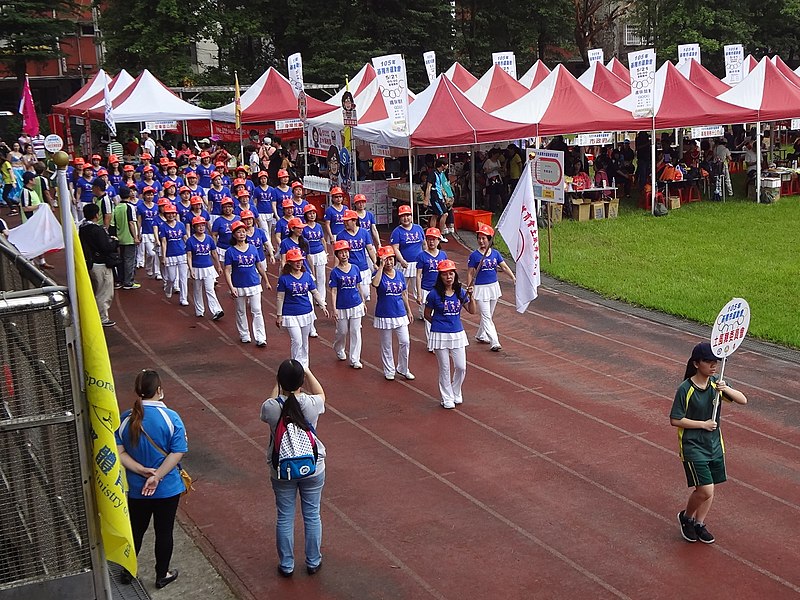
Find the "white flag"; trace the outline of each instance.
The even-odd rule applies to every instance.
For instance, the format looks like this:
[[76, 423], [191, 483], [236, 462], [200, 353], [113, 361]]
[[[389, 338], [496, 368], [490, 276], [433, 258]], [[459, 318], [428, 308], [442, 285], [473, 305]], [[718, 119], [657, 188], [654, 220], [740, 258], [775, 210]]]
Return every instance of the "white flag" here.
[[628, 53], [628, 60], [630, 75], [631, 90], [636, 102], [632, 112], [634, 118], [652, 117], [654, 113], [655, 92], [654, 88], [656, 69], [656, 57], [654, 48]]
[[541, 283], [539, 242], [536, 210], [530, 166], [526, 164], [524, 169], [510, 200], [499, 220], [497, 228], [507, 245], [516, 263], [516, 310], [521, 313], [525, 312], [530, 302], [538, 297], [538, 287]]
[[49, 205], [43, 203], [25, 223], [9, 231], [9, 240], [25, 258], [31, 259], [46, 253], [64, 248], [64, 240], [61, 226]]
[[303, 74], [302, 57], [300, 53], [295, 53], [288, 57], [287, 61], [288, 71], [288, 78], [292, 86], [293, 91], [296, 98], [304, 91], [304, 83]]
[[372, 62], [376, 72], [376, 78], [391, 124], [391, 131], [402, 134], [409, 134], [408, 109], [408, 94], [406, 68], [402, 55], [396, 54], [373, 58]]
[[436, 70], [436, 55], [434, 51], [428, 51], [423, 54], [424, 63], [429, 81], [429, 85], [435, 81], [437, 75]]
[[103, 91], [104, 97], [104, 105], [105, 109], [104, 116], [106, 124], [112, 136], [116, 136], [117, 135], [112, 103], [108, 86], [108, 78], [106, 78]]

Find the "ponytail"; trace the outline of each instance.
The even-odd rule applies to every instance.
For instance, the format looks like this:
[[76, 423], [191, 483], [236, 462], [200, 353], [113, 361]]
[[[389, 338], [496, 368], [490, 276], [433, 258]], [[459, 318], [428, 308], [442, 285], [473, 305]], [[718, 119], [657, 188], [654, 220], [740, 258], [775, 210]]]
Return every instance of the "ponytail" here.
[[684, 377], [684, 381], [694, 376], [697, 372], [697, 368], [694, 360], [690, 358], [687, 362]]
[[156, 370], [144, 369], [137, 376], [135, 382], [135, 392], [137, 396], [131, 411], [129, 425], [129, 433], [131, 441], [134, 446], [138, 446], [140, 436], [143, 430], [142, 424], [144, 416], [144, 408], [141, 400], [153, 398], [161, 386], [160, 376]]
[[309, 431], [310, 427], [297, 399], [294, 392], [287, 392], [283, 407], [281, 413], [281, 418], [287, 423], [293, 423], [298, 427], [305, 431]]

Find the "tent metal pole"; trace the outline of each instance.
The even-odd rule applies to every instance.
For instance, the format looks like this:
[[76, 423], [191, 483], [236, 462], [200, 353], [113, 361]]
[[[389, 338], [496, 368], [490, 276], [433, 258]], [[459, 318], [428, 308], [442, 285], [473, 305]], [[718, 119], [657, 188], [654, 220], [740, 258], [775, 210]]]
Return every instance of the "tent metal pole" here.
[[656, 162], [656, 131], [655, 116], [652, 116], [651, 157], [651, 214], [655, 215], [656, 200], [657, 194]]
[[475, 156], [476, 150], [474, 146], [473, 146], [470, 153], [471, 167], [471, 183], [470, 187], [471, 193], [471, 206], [472, 210], [476, 210], [476, 178], [475, 167], [476, 163]]
[[413, 179], [412, 156], [412, 151], [409, 146], [408, 153], [408, 167], [409, 199], [409, 203], [411, 208], [412, 224], [414, 221], [414, 198]]
[[762, 172], [761, 167], [762, 163], [761, 142], [761, 127], [760, 129], [761, 122], [759, 121], [756, 125], [756, 132], [755, 141], [757, 148], [756, 192], [756, 202], [760, 204], [761, 190], [761, 182]]

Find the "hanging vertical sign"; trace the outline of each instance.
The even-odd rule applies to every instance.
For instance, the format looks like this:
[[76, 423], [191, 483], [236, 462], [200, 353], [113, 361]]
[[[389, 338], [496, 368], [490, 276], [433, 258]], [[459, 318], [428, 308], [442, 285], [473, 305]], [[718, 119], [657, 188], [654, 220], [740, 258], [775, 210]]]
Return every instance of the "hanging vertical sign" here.
[[743, 71], [744, 55], [743, 44], [724, 45], [725, 68], [726, 72], [725, 78], [729, 84], [737, 84], [742, 80], [745, 74]]
[[696, 43], [692, 44], [684, 44], [678, 45], [678, 64], [693, 59], [700, 63], [701, 63], [701, 53], [699, 44]]
[[428, 51], [423, 54], [424, 63], [429, 81], [429, 84], [433, 82], [436, 78], [436, 55], [434, 51]]
[[492, 63], [499, 66], [514, 79], [517, 79], [517, 73], [515, 56], [514, 52], [500, 52], [492, 54]]
[[654, 93], [656, 56], [654, 48], [628, 53], [628, 59], [630, 74], [631, 91], [635, 99], [635, 104], [632, 113], [635, 118], [650, 117], [654, 116]]
[[408, 96], [406, 66], [402, 55], [397, 54], [378, 57], [372, 59], [380, 92], [383, 98], [391, 124], [392, 132], [407, 134], [409, 130], [408, 115]]
[[596, 49], [588, 49], [588, 61], [590, 67], [595, 61], [596, 62], [604, 63], [604, 52], [602, 48]]
[[304, 91], [303, 71], [302, 64], [302, 58], [300, 53], [295, 53], [288, 57], [287, 61], [289, 80], [296, 98]]

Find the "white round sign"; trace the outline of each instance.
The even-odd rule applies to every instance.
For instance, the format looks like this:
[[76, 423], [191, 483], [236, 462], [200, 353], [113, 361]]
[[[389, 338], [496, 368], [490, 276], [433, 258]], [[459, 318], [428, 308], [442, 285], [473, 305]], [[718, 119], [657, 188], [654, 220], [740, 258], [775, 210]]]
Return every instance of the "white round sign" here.
[[714, 324], [710, 341], [713, 353], [719, 358], [728, 357], [739, 347], [745, 338], [749, 327], [750, 317], [750, 307], [746, 300], [739, 298], [734, 298], [721, 310]]
[[63, 147], [63, 141], [61, 137], [55, 134], [50, 134], [45, 138], [44, 143], [44, 147], [48, 152], [53, 153], [60, 151]]

